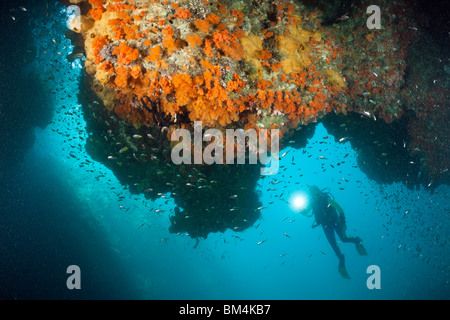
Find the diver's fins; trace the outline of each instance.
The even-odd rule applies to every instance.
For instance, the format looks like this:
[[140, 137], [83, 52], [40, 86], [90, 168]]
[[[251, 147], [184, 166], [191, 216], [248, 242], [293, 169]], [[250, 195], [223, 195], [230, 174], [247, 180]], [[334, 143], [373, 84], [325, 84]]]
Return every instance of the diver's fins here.
[[350, 279], [350, 277], [346, 270], [344, 257], [342, 256], [339, 260], [338, 270], [341, 276], [346, 279]]
[[356, 249], [360, 256], [367, 256], [368, 254], [366, 250], [362, 244], [361, 242], [355, 245]]

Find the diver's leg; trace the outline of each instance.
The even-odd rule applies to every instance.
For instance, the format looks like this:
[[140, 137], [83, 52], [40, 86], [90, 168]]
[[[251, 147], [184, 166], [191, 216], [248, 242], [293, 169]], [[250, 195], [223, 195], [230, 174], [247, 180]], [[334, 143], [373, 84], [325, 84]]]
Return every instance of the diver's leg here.
[[341, 240], [343, 242], [347, 242], [354, 243], [356, 249], [359, 254], [363, 256], [367, 255], [367, 251], [366, 250], [362, 244], [362, 239], [358, 237], [348, 237], [345, 232], [346, 228], [346, 226], [341, 223], [338, 223], [336, 227], [336, 232]]
[[324, 233], [325, 233], [327, 239], [338, 258], [339, 258], [340, 260], [343, 255], [340, 250], [340, 249], [337, 244], [335, 237], [335, 233], [334, 235], [335, 230], [333, 227], [325, 225], [322, 225]]
[[346, 234], [345, 229], [346, 231], [346, 227], [342, 222], [338, 222], [335, 229], [337, 234], [343, 243], [344, 242], [352, 242], [350, 243], [358, 244], [362, 242], [362, 239], [358, 237], [348, 237]]
[[338, 268], [338, 272], [340, 273], [343, 278], [350, 279], [345, 266], [345, 261], [344, 256], [341, 252], [338, 246], [336, 241], [334, 231], [335, 233], [335, 228], [334, 226], [330, 226], [322, 225], [323, 229], [328, 241], [333, 249], [339, 260]]

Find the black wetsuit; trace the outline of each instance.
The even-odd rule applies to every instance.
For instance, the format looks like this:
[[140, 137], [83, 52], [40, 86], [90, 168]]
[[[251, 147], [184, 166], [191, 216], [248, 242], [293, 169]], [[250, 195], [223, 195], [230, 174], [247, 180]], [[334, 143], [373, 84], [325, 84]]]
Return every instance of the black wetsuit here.
[[348, 237], [345, 233], [345, 222], [339, 219], [338, 213], [334, 207], [330, 205], [328, 200], [329, 198], [328, 194], [322, 192], [322, 193], [315, 198], [312, 204], [312, 208], [313, 212], [316, 222], [317, 226], [321, 225], [328, 241], [336, 254], [340, 260], [343, 259], [343, 255], [340, 250], [337, 244], [335, 236], [335, 231], [342, 242], [349, 242], [357, 244], [361, 242], [361, 239], [357, 237]]

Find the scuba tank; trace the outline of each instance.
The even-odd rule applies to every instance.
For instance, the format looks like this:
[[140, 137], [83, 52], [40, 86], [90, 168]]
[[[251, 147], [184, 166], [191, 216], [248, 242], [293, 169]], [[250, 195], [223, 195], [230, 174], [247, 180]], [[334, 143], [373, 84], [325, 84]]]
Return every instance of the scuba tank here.
[[333, 195], [330, 192], [330, 188], [324, 188], [319, 195], [314, 201], [313, 206], [312, 206], [315, 219], [317, 225], [325, 225], [337, 223], [338, 215], [335, 208], [328, 204], [328, 198], [334, 199]]

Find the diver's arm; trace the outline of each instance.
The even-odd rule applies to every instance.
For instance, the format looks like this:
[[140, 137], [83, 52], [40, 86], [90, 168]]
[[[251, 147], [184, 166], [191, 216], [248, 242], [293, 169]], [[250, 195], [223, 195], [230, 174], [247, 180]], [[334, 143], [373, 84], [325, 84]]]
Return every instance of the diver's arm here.
[[308, 214], [311, 210], [311, 208], [312, 210], [311, 205], [308, 205], [304, 210], [300, 211], [301, 214], [307, 217], [312, 217], [312, 213]]
[[337, 202], [330, 198], [328, 198], [328, 202], [332, 207], [336, 209], [339, 214], [339, 217], [345, 221], [345, 215], [343, 210]]

